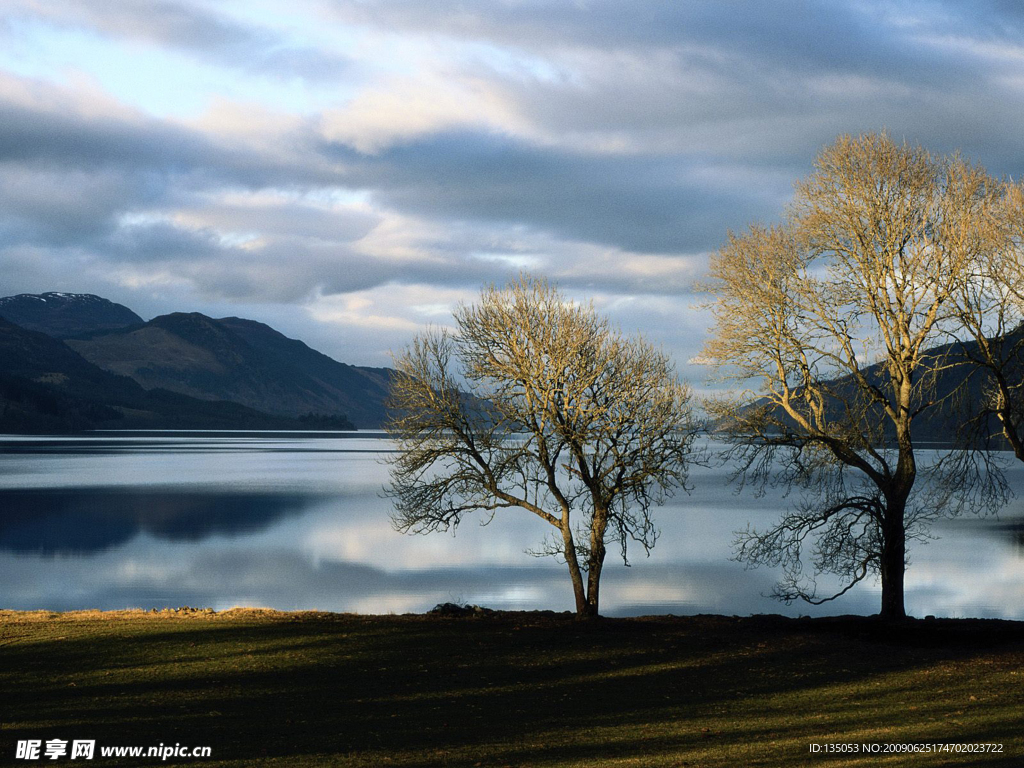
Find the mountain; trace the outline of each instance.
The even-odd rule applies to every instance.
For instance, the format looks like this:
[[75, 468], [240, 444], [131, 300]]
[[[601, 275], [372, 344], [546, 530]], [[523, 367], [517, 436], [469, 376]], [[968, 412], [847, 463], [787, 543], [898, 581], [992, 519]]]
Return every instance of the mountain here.
[[114, 401], [130, 402], [135, 394], [141, 399], [143, 394], [134, 382], [114, 377], [87, 362], [61, 342], [41, 333], [27, 330], [0, 317], [0, 430], [7, 432], [42, 431], [75, 431], [106, 421], [116, 421], [121, 417], [118, 411], [103, 404], [108, 394]]
[[21, 294], [0, 298], [0, 316], [26, 329], [44, 333], [57, 339], [100, 331], [110, 330], [143, 323], [143, 319], [127, 307], [91, 294], [49, 292], [41, 294]]
[[0, 316], [19, 326], [63, 340], [83, 358], [107, 372], [127, 377], [148, 390], [160, 389], [207, 401], [233, 401], [264, 413], [291, 418], [314, 415], [328, 420], [349, 419], [360, 427], [379, 427], [385, 417], [384, 405], [391, 372], [387, 369], [345, 365], [259, 322], [233, 317], [216, 320], [198, 313], [171, 313], [146, 322], [130, 309], [95, 295], [50, 292], [0, 297]]
[[[275, 369], [292, 371], [303, 378], [307, 393], [320, 393], [325, 403], [336, 402], [342, 411], [361, 427], [379, 427], [387, 416], [384, 402], [388, 395], [392, 370], [387, 368], [348, 365], [341, 363], [298, 340], [289, 338], [269, 326], [259, 322], [235, 317], [220, 319], [220, 324], [234, 332], [262, 354], [265, 360]], [[333, 410], [302, 406], [298, 411], [329, 412]]]
[[315, 418], [296, 419], [266, 414], [237, 403], [203, 400], [160, 389], [146, 390], [132, 379], [110, 373], [87, 361], [58, 339], [23, 328], [0, 317], [0, 433], [62, 432], [104, 428], [131, 429], [280, 429], [352, 428], [350, 424], [339, 416], [333, 419]]
[[[914, 410], [927, 406], [914, 418], [912, 431], [915, 441], [925, 448], [930, 444], [948, 446], [990, 435], [993, 439], [992, 446], [1005, 450], [1010, 446], [1001, 435], [1000, 424], [994, 415], [986, 412], [986, 403], [995, 391], [991, 373], [970, 361], [980, 358], [978, 342], [972, 340], [938, 345], [923, 352], [918, 381], [923, 384], [912, 406]], [[825, 408], [837, 422], [842, 421], [845, 406], [865, 396], [850, 374], [829, 381], [831, 396], [825, 399]], [[1011, 382], [1024, 380], [1024, 325], [1005, 336], [1004, 350], [1021, 350], [1003, 372]], [[877, 363], [861, 369], [868, 381], [885, 394], [891, 391], [890, 379], [883, 363]], [[876, 409], [871, 409], [876, 420], [878, 445], [894, 445], [895, 435], [893, 424]], [[774, 415], [784, 423], [793, 426], [792, 420], [779, 407]], [[758, 398], [744, 408], [760, 408], [768, 404], [768, 400]], [[724, 428], [726, 423], [720, 420], [710, 424], [712, 432]], [[931, 367], [939, 372], [930, 379], [923, 378]]]
[[385, 415], [384, 405], [390, 373], [389, 369], [357, 367], [340, 363], [297, 340], [287, 337], [263, 323], [235, 317], [215, 319], [199, 313], [171, 313], [145, 323], [67, 340], [67, 344], [85, 359], [111, 373], [129, 377], [146, 389], [159, 388], [201, 399], [233, 401], [263, 412], [290, 417], [311, 413], [347, 417], [359, 428], [379, 427]]

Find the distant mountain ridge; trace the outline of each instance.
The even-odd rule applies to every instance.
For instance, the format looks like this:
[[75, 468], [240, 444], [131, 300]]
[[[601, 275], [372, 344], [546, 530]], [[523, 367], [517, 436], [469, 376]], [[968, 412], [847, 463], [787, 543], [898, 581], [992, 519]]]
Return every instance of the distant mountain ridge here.
[[[978, 341], [951, 341], [923, 351], [920, 378], [929, 384], [917, 391], [911, 408], [923, 410], [914, 418], [912, 432], [915, 441], [923, 446], [984, 445], [1000, 450], [1009, 450], [1009, 444], [1002, 435], [1000, 423], [990, 408], [989, 401], [994, 390], [991, 372], [971, 362], [980, 358]], [[865, 393], [851, 375], [843, 375], [828, 382], [831, 393], [824, 401], [826, 411], [841, 424], [845, 406], [865, 397]], [[1005, 350], [1019, 350], [1016, 354], [1008, 357], [1003, 373], [1011, 382], [1024, 380], [1024, 325], [1008, 333], [1001, 342]], [[877, 445], [895, 446], [894, 424], [878, 410], [872, 410], [873, 423], [858, 425], [866, 432], [876, 432]], [[890, 393], [892, 385], [883, 362], [863, 367], [862, 372], [869, 383], [883, 393]], [[773, 416], [791, 428], [795, 426], [791, 418], [779, 407], [772, 407], [768, 398], [757, 398], [744, 407], [751, 409], [768, 407]], [[727, 426], [727, 421], [719, 420], [710, 425], [712, 433]], [[933, 366], [942, 371], [932, 379], [925, 379], [926, 371]], [[798, 396], [801, 390], [797, 386], [794, 391]]]
[[385, 369], [361, 368], [340, 363], [297, 340], [289, 338], [263, 323], [234, 317], [215, 319], [199, 313], [174, 313], [157, 317], [143, 324], [68, 340], [67, 344], [86, 359], [107, 371], [131, 378], [147, 389], [160, 388], [203, 399], [230, 400], [264, 412], [293, 417], [312, 412], [327, 415], [345, 415], [361, 428], [379, 427], [385, 415], [384, 402], [390, 373]]
[[200, 400], [161, 389], [146, 390], [129, 378], [112, 374], [88, 362], [61, 341], [41, 333], [23, 328], [0, 317], [0, 433], [72, 432], [89, 429], [345, 429], [353, 426], [342, 419], [296, 419], [269, 415], [233, 402]]
[[24, 328], [61, 339], [76, 335], [115, 329], [144, 322], [142, 318], [127, 307], [92, 294], [49, 292], [41, 294], [21, 294], [0, 298], [0, 316]]
[[[233, 403], [265, 416], [325, 423], [345, 423], [346, 418], [361, 428], [378, 428], [383, 422], [391, 369], [346, 365], [260, 322], [236, 317], [214, 319], [200, 313], [171, 313], [146, 321], [126, 307], [94, 295], [51, 292], [37, 295], [21, 294], [0, 299], [0, 317], [19, 327], [60, 340], [59, 348], [23, 340], [0, 356], [0, 377], [13, 376], [44, 388], [63, 378], [74, 379], [91, 392], [89, 381], [96, 379], [96, 370], [137, 386], [141, 391], [158, 392], [204, 401]], [[25, 363], [28, 358], [45, 354], [64, 357], [53, 373]]]

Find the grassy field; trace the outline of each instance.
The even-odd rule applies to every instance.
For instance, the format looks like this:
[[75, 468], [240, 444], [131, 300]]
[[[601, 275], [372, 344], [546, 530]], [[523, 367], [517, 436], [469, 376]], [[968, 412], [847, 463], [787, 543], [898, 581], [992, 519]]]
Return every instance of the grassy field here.
[[[947, 620], [910, 622], [894, 630], [864, 618], [806, 620], [711, 617], [608, 619], [579, 623], [562, 614], [510, 613], [463, 617], [345, 615], [237, 610], [224, 612], [0, 613], [0, 764], [40, 765], [341, 766], [679, 766], [1024, 765], [1024, 624]], [[99, 746], [178, 744], [213, 748], [208, 759], [120, 759], [14, 761], [17, 739], [95, 739]], [[811, 754], [810, 744], [1002, 744], [1002, 754]]]

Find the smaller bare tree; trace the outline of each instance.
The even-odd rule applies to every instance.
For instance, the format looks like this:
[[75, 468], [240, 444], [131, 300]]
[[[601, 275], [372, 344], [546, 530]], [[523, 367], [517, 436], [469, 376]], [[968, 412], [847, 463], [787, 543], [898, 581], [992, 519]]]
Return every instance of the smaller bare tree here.
[[390, 405], [394, 415], [386, 429], [398, 444], [386, 493], [394, 500], [393, 523], [403, 532], [428, 532], [455, 528], [467, 513], [519, 508], [537, 516], [555, 529], [553, 537], [536, 554], [555, 554], [565, 561], [572, 581], [577, 616], [597, 616], [599, 608], [599, 585], [608, 543], [618, 543], [625, 563], [629, 539], [649, 551], [658, 537], [651, 515], [652, 506], [686, 483], [695, 429], [689, 388], [679, 382], [667, 357], [640, 338], [624, 338], [590, 307], [572, 304], [547, 282], [525, 276], [503, 288], [486, 288], [476, 304], [460, 306], [455, 313], [455, 330], [426, 332], [397, 358]]

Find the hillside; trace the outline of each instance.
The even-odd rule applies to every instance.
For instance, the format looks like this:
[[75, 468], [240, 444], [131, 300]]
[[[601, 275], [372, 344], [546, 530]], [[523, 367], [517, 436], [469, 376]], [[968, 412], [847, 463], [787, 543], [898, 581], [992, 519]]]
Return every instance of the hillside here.
[[[66, 341], [70, 348], [106, 372], [130, 379], [148, 391], [162, 390], [206, 401], [230, 401], [267, 414], [293, 419], [314, 414], [323, 424], [342, 423], [347, 419], [363, 428], [379, 428], [385, 417], [384, 403], [389, 385], [390, 369], [354, 366], [341, 363], [260, 322], [236, 317], [214, 319], [198, 313], [171, 313], [146, 321], [128, 308], [91, 294], [50, 292], [41, 294], [22, 294], [0, 298], [0, 316], [24, 328]], [[0, 362], [0, 375], [14, 375], [19, 353], [12, 351], [14, 359]], [[26, 398], [31, 387], [19, 388]]]
[[[922, 410], [913, 420], [913, 435], [916, 442], [948, 445], [969, 439], [975, 441], [991, 435], [997, 448], [1008, 450], [1009, 446], [1002, 437], [997, 419], [992, 414], [980, 419], [993, 390], [991, 374], [970, 362], [979, 357], [977, 341], [941, 344], [924, 352], [920, 377], [932, 366], [941, 372], [932, 379], [919, 378], [913, 408]], [[864, 396], [850, 375], [833, 379], [828, 386], [833, 396], [825, 400], [826, 409], [840, 416], [846, 404]], [[869, 382], [885, 394], [890, 391], [891, 383], [883, 365], [879, 363], [863, 368]], [[881, 438], [878, 443], [890, 443], [894, 438], [893, 424], [876, 407], [869, 411], [879, 421], [874, 426]], [[1018, 348], [1024, 353], [1024, 326], [1004, 337], [1003, 346], [1008, 351]], [[1020, 382], [1024, 377], [1024, 357], [1019, 353], [1012, 365], [1008, 365], [1005, 372], [1009, 380]], [[777, 417], [784, 423], [793, 423], [779, 408]], [[756, 400], [746, 407], [757, 408], [768, 401]], [[718, 422], [710, 428], [715, 431], [724, 425]], [[861, 425], [865, 433], [869, 431], [867, 425]]]
[[69, 340], [68, 345], [90, 362], [112, 373], [129, 377], [146, 389], [160, 388], [201, 399], [233, 401], [264, 412], [292, 417], [308, 413], [348, 416], [359, 428], [378, 427], [383, 419], [388, 382], [388, 369], [361, 368], [340, 363], [297, 340], [287, 337], [263, 323], [234, 317], [214, 319], [199, 313], [176, 313], [160, 316], [144, 324]]
[[284, 429], [349, 428], [350, 424], [341, 419], [302, 420], [263, 413], [237, 403], [203, 400], [160, 389], [146, 390], [132, 379], [112, 374], [87, 361], [61, 341], [42, 333], [29, 331], [0, 317], [0, 432], [16, 433], [35, 432], [65, 432], [104, 428], [127, 429]]

